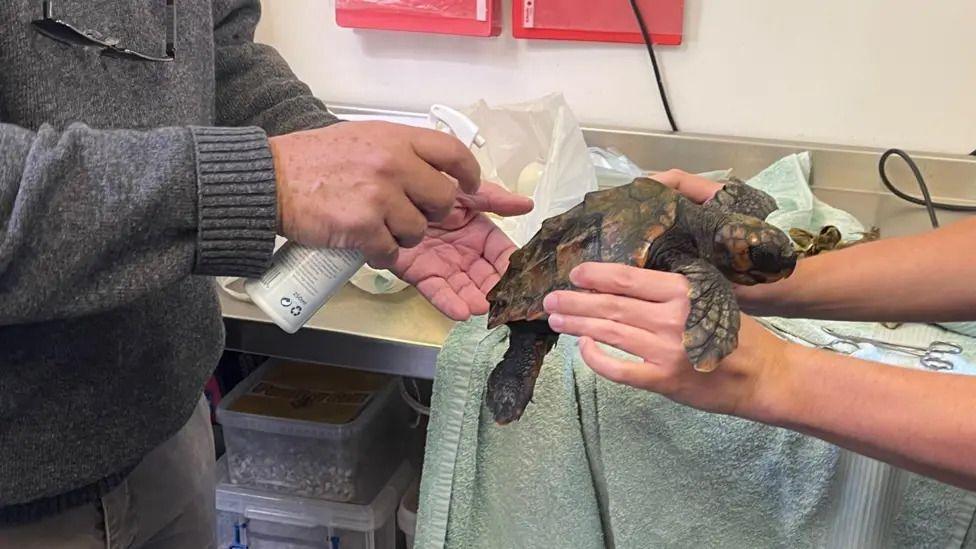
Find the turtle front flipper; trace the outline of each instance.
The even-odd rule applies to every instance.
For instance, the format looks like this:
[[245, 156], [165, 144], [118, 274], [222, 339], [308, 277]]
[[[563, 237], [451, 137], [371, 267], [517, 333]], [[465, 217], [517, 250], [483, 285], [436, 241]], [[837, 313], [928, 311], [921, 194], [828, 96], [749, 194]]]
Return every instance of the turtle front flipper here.
[[717, 268], [707, 261], [689, 258], [688, 262], [682, 262], [672, 268], [674, 272], [684, 275], [690, 283], [690, 309], [686, 324], [683, 343], [690, 361], [696, 370], [704, 372], [713, 371], [721, 361], [737, 347], [740, 324], [740, 312], [733, 291], [733, 285]]
[[533, 395], [535, 384], [545, 357], [555, 344], [559, 335], [550, 329], [546, 320], [538, 321], [516, 322], [510, 324], [509, 346], [503, 358], [491, 373], [488, 379], [486, 402], [497, 424], [504, 425], [520, 419]]

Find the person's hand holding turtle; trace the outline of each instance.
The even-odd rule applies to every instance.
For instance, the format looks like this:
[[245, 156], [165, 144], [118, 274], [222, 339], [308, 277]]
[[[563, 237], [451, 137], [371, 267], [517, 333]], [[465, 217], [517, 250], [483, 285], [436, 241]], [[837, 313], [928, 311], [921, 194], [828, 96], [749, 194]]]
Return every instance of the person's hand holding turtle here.
[[[574, 285], [594, 293], [563, 291], [550, 293], [544, 301], [552, 330], [569, 335], [580, 336], [579, 345], [582, 358], [595, 373], [611, 381], [654, 392], [686, 405], [712, 412], [738, 415], [759, 413], [763, 407], [762, 396], [771, 393], [764, 388], [777, 383], [778, 366], [787, 347], [784, 341], [774, 336], [745, 314], [741, 316], [737, 348], [714, 372], [704, 373], [692, 368], [683, 344], [685, 325], [690, 309], [687, 280], [681, 275], [615, 264], [592, 263], [579, 266], [571, 275]], [[640, 358], [642, 362], [622, 360], [599, 348], [598, 341]]]
[[[579, 345], [582, 358], [597, 374], [609, 380], [658, 393], [683, 404], [718, 413], [739, 414], [763, 407], [761, 396], [770, 393], [764, 387], [777, 383], [776, 366], [788, 346], [745, 314], [740, 317], [737, 349], [714, 372], [698, 372], [691, 366], [685, 344], [688, 316], [692, 309], [689, 280], [685, 275], [614, 263], [594, 263], [583, 263], [570, 273], [572, 284], [583, 291], [558, 291], [548, 294], [544, 301], [550, 327], [556, 332], [580, 337]], [[654, 175], [655, 180], [672, 188], [697, 204], [712, 200], [725, 185], [678, 170], [671, 170]], [[608, 345], [640, 358], [642, 362], [623, 360], [607, 353], [597, 343]], [[736, 292], [768, 292], [773, 284], [735, 285]]]
[[593, 340], [628, 350], [657, 365], [669, 367], [679, 363], [696, 372], [712, 372], [736, 347], [741, 322], [732, 284], [750, 285], [767, 284], [791, 275], [797, 258], [787, 234], [763, 221], [777, 206], [770, 195], [734, 180], [702, 204], [683, 195], [695, 191], [647, 178], [638, 178], [626, 185], [587, 194], [581, 203], [562, 214], [547, 219], [533, 238], [510, 257], [511, 265], [488, 295], [489, 308], [488, 329], [505, 324], [509, 330], [508, 350], [487, 379], [486, 402], [497, 423], [503, 425], [520, 419], [532, 399], [536, 379], [544, 360], [562, 331], [584, 336], [584, 352], [592, 366], [599, 358]]

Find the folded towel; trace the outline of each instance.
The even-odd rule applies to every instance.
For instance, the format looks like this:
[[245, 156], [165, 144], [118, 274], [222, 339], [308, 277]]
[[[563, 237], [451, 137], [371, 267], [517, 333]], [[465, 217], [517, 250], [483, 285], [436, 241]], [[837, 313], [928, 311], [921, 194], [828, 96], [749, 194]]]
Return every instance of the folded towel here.
[[505, 429], [496, 427], [483, 406], [486, 377], [504, 352], [506, 331], [486, 332], [483, 318], [456, 325], [438, 358], [438, 372], [434, 387], [422, 479], [415, 546], [427, 548], [442, 547], [485, 548], [512, 547], [604, 547], [602, 520], [587, 454], [588, 444], [577, 411], [575, 373], [565, 370], [567, 345], [559, 345], [550, 353], [540, 376], [532, 405], [522, 422]]

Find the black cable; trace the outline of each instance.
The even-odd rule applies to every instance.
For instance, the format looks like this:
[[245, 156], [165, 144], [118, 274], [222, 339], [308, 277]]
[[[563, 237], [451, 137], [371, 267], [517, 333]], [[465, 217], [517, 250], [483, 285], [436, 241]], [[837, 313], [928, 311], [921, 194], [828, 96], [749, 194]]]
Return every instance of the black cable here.
[[630, 3], [642, 33], [643, 39], [650, 57], [655, 77], [663, 107], [672, 131], [679, 132], [671, 111], [670, 105], [666, 93], [654, 51], [651, 35], [647, 27], [644, 16], [636, 0], [630, 0]]
[[[927, 185], [918, 167], [908, 154], [899, 149], [890, 149], [881, 155], [879, 163], [879, 173], [883, 184], [896, 196], [908, 202], [926, 207], [933, 228], [938, 228], [939, 224], [935, 210], [940, 209], [948, 211], [967, 212], [976, 212], [976, 206], [972, 206], [934, 202], [931, 198]], [[898, 156], [905, 161], [913, 173], [923, 196], [922, 200], [907, 194], [894, 187], [887, 176], [886, 161], [893, 155]]]

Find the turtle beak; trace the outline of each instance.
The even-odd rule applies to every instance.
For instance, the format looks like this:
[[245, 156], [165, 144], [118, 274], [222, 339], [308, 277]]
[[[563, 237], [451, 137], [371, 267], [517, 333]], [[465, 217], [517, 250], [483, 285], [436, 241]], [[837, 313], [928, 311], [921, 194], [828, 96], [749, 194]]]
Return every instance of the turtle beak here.
[[774, 282], [791, 276], [796, 267], [797, 255], [791, 243], [787, 240], [783, 242], [767, 241], [749, 249], [749, 256], [751, 267], [747, 274], [753, 283], [765, 283]]
[[774, 282], [788, 278], [793, 274], [796, 268], [798, 257], [795, 251], [790, 246], [782, 250], [780, 256], [774, 261], [777, 268], [768, 270], [760, 274], [762, 278], [761, 281], [765, 283]]

